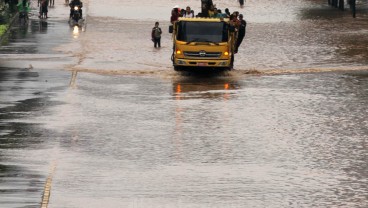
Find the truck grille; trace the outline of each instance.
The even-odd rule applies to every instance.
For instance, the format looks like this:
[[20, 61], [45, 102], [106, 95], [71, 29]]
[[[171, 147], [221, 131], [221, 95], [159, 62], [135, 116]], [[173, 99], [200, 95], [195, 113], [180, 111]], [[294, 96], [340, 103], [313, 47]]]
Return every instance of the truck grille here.
[[189, 51], [184, 51], [184, 56], [188, 57], [203, 58], [217, 58], [221, 56], [221, 52], [209, 52], [201, 51], [197, 52]]

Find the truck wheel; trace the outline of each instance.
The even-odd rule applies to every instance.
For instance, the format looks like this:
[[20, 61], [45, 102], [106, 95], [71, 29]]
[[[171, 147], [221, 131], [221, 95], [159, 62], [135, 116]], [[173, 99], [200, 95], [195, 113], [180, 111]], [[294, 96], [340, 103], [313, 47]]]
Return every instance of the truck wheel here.
[[177, 66], [174, 66], [174, 70], [177, 71], [181, 71], [181, 67]]

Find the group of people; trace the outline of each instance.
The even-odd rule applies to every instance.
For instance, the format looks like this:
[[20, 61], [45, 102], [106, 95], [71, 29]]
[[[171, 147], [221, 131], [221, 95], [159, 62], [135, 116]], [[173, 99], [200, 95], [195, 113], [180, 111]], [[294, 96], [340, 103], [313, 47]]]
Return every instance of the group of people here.
[[[206, 12], [206, 14], [202, 13], [197, 13], [199, 14], [195, 15], [193, 10], [188, 6], [187, 5], [186, 9], [181, 9], [177, 6], [176, 6], [172, 9], [170, 21], [172, 23], [178, 20], [179, 17], [183, 17], [190, 18], [199, 17], [218, 18], [231, 18], [231, 14], [228, 8], [225, 8], [224, 12], [223, 13], [221, 9], [216, 8], [216, 5], [212, 4]], [[238, 16], [240, 14], [237, 11], [233, 13], [234, 16], [236, 12]]]
[[176, 6], [172, 9], [170, 21], [172, 24], [176, 21], [177, 21], [179, 17], [184, 17], [189, 18], [200, 17], [219, 18], [228, 18], [230, 17], [230, 13], [228, 8], [225, 9], [224, 13], [219, 9], [216, 8], [216, 5], [211, 4], [208, 8], [209, 9], [202, 9], [202, 12], [201, 12], [196, 15], [194, 14], [194, 10], [193, 10], [188, 6], [187, 5], [186, 9], [181, 9], [177, 6]]
[[238, 10], [232, 13], [234, 14], [229, 15], [230, 23], [233, 27], [234, 26], [237, 32], [236, 43], [234, 53], [238, 53], [238, 49], [242, 42], [245, 36], [247, 23], [244, 19], [243, 14], [239, 14]]
[[[202, 12], [195, 16], [193, 11], [188, 5], [185, 10], [180, 8], [176, 6], [172, 9], [170, 21], [173, 25], [175, 21], [177, 21], [179, 17], [184, 17], [188, 18], [199, 17], [219, 18], [221, 19], [228, 18], [230, 19], [230, 24], [236, 28], [237, 34], [237, 39], [235, 48], [234, 52], [237, 53], [238, 49], [242, 42], [245, 36], [247, 23], [244, 19], [243, 15], [236, 11], [231, 14], [228, 8], [225, 8], [224, 12], [221, 11], [221, 9], [216, 9], [216, 5], [212, 4], [211, 0], [207, 1], [208, 5], [206, 4], [202, 5]], [[157, 26], [154, 27], [152, 31], [152, 40], [157, 39], [158, 41], [161, 36], [161, 31], [159, 35], [156, 31], [158, 26], [158, 22], [156, 22]], [[203, 6], [205, 8], [203, 11]], [[155, 45], [156, 48], [156, 42]]]
[[172, 9], [171, 16], [170, 20], [173, 25], [173, 22], [177, 21], [179, 17], [193, 18], [195, 17], [194, 10], [193, 10], [188, 6], [187, 5], [186, 9], [180, 9], [179, 6], [176, 6]]
[[[39, 12], [39, 18], [48, 18], [48, 6], [54, 4], [54, 0], [38, 0], [37, 6], [40, 7]], [[28, 14], [30, 10], [30, 1], [28, 0], [22, 0], [17, 4], [18, 12], [22, 14], [24, 14], [22, 13]], [[80, 8], [80, 13], [82, 17], [82, 11], [83, 3], [79, 0], [73, 0], [69, 3], [70, 9], [70, 18], [73, 14], [73, 9], [76, 5], [77, 6]]]

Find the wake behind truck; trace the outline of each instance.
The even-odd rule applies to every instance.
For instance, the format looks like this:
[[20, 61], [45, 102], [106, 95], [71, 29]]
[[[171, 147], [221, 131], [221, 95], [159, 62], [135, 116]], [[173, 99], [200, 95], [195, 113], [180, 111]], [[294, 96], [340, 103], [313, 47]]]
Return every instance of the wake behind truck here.
[[228, 70], [232, 69], [234, 60], [234, 52], [236, 40], [235, 29], [230, 23], [230, 20], [226, 18], [206, 18], [198, 17], [196, 18], [179, 18], [169, 30], [173, 35], [173, 48], [172, 61], [175, 70], [198, 69], [223, 69]]

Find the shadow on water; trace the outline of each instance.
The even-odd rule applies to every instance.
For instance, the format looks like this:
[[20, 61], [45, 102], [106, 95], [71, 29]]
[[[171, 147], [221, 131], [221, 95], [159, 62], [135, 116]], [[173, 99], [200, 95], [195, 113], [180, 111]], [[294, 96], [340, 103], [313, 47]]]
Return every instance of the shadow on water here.
[[181, 74], [183, 76], [188, 76], [202, 78], [213, 78], [221, 76], [228, 76], [230, 71], [222, 68], [216, 69], [218, 68], [209, 68], [205, 67], [201, 68], [202, 67], [198, 67], [196, 68], [191, 68], [179, 69], [177, 72]]
[[[317, 6], [313, 7], [305, 8], [301, 10], [300, 17], [303, 19], [325, 19], [330, 20], [342, 18], [349, 18], [353, 19], [352, 15], [352, 10], [348, 4], [347, 5], [347, 0], [345, 0], [345, 4], [344, 9], [343, 11], [338, 8], [328, 5], [327, 0], [323, 3], [319, 2], [321, 1], [316, 2], [316, 0], [306, 0], [315, 4]], [[368, 16], [368, 1], [364, 0], [357, 3], [356, 12], [358, 18], [362, 17], [365, 18]]]
[[[318, 42], [322, 45], [325, 44], [332, 46], [336, 57], [332, 60], [330, 60], [336, 64], [341, 63], [350, 63], [353, 65], [359, 64], [360, 65], [368, 65], [368, 55], [366, 45], [368, 45], [368, 38], [366, 34], [366, 29], [368, 26], [367, 16], [368, 18], [368, 2], [358, 5], [357, 18], [352, 18], [352, 13], [348, 5], [346, 5], [345, 10], [341, 11], [340, 9], [330, 6], [326, 4], [324, 5], [317, 4], [316, 6], [302, 9], [300, 12], [300, 19], [303, 20], [303, 24], [300, 24], [303, 29], [303, 35], [310, 37], [311, 43]], [[330, 54], [321, 54], [321, 55], [326, 57]]]
[[31, 22], [31, 26], [32, 32], [40, 32], [41, 34], [43, 33], [47, 33], [48, 26], [48, 22], [43, 20], [38, 20], [40, 21], [33, 21]]
[[[344, 73], [345, 75], [344, 80], [348, 87], [344, 87], [346, 90], [346, 94], [350, 94], [355, 96], [354, 97], [358, 100], [358, 103], [367, 103], [368, 105], [368, 95], [367, 91], [368, 87], [368, 71], [350, 71]], [[365, 105], [361, 106], [365, 108]], [[368, 128], [367, 130], [367, 136], [368, 134]]]
[[[322, 19], [331, 20], [344, 18], [348, 18], [353, 21], [354, 21], [352, 10], [349, 5], [345, 3], [345, 6], [343, 11], [338, 8], [328, 5], [326, 0], [325, 4], [319, 2], [314, 4], [317, 6], [302, 9], [300, 13], [300, 18], [303, 19]], [[368, 2], [364, 0], [364, 1], [361, 2], [357, 4], [356, 13], [357, 15], [357, 19], [362, 18], [367, 18], [368, 16]], [[312, 0], [308, 0], [314, 2], [316, 2]]]
[[[0, 164], [0, 182], [1, 184], [0, 189], [0, 193], [2, 197], [0, 199], [0, 203], [4, 207], [39, 207], [39, 197], [35, 197], [42, 195], [44, 181], [43, 180], [44, 176], [41, 175], [34, 171], [30, 171], [20, 167], [17, 165], [8, 165]], [[14, 197], [22, 196], [22, 200], [14, 201]], [[2, 162], [1, 159], [1, 154], [0, 157], [0, 162]]]
[[0, 106], [0, 191], [1, 195], [0, 200], [1, 207], [39, 207], [40, 202], [46, 177], [38, 167], [43, 167], [32, 154], [44, 149], [48, 149], [53, 137], [57, 137], [56, 133], [43, 128], [42, 121], [33, 119], [42, 115], [47, 115], [50, 107], [61, 104], [58, 102], [52, 101], [48, 93], [50, 86], [44, 85], [43, 79], [45, 75], [39, 72], [31, 71], [24, 69], [12, 69], [0, 68]]
[[342, 18], [348, 15], [348, 14], [339, 10], [338, 9], [326, 6], [325, 7], [313, 8], [308, 8], [301, 10], [300, 14], [300, 18], [303, 20], [317, 20], [315, 19], [324, 20], [332, 20], [340, 18]]
[[236, 78], [232, 76], [227, 72], [197, 73], [189, 72], [182, 72], [181, 77], [173, 79], [173, 94], [175, 95], [174, 99], [196, 99], [203, 98], [207, 99], [228, 97], [231, 93], [231, 90], [235, 90], [241, 88]]
[[[0, 130], [5, 133], [0, 135], [0, 149], [28, 148], [34, 149], [38, 149], [42, 147], [42, 143], [48, 140], [49, 135], [53, 134], [52, 132], [48, 132], [36, 121], [32, 123], [17, 121], [17, 119], [21, 119], [25, 118], [27, 119], [41, 115], [47, 115], [47, 108], [57, 105], [62, 103], [55, 102], [46, 97], [37, 97], [16, 102], [15, 105], [8, 106], [0, 109]], [[36, 94], [38, 96], [41, 94]]]
[[43, 41], [37, 35], [47, 33], [48, 26], [49, 26], [48, 22], [41, 20], [31, 20], [27, 25], [17, 25], [13, 26], [9, 32], [8, 36], [4, 39], [3, 45], [0, 51], [0, 54], [32, 54], [36, 53], [41, 52], [39, 48], [40, 41]]
[[[346, 74], [354, 77], [358, 80], [364, 82], [364, 83], [368, 83], [367, 80], [368, 82], [368, 71], [357, 71], [355, 72], [347, 72]], [[367, 87], [368, 89], [368, 86]]]
[[[40, 200], [43, 190], [45, 176], [38, 171], [31, 168], [36, 164], [25, 162], [22, 158], [25, 153], [12, 155], [6, 154], [0, 154], [0, 191], [1, 195], [0, 202], [4, 207], [31, 207], [38, 207]], [[31, 111], [40, 111], [44, 108], [43, 103], [46, 101], [42, 99], [32, 99], [23, 101], [12, 107], [0, 108], [0, 137], [0, 152], [16, 151], [21, 150], [21, 151], [38, 150], [43, 149], [45, 145], [44, 143], [49, 140], [49, 135], [54, 135], [54, 133], [45, 131], [39, 124], [35, 123], [34, 124], [14, 121], [8, 122], [5, 120], [10, 119], [14, 119], [32, 116]], [[15, 198], [19, 198], [19, 200], [14, 200]]]

